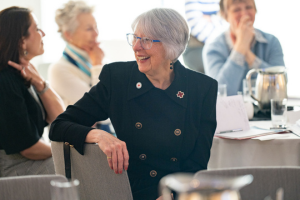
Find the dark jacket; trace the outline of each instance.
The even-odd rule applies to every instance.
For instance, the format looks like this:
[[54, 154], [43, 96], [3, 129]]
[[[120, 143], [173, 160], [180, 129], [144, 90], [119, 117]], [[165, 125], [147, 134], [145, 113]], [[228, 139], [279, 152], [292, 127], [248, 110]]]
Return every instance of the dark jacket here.
[[128, 173], [133, 193], [134, 199], [153, 199], [157, 197], [157, 186], [160, 179], [165, 175], [176, 172], [196, 172], [207, 168], [214, 133], [216, 126], [216, 110], [217, 82], [212, 78], [185, 68], [178, 60], [174, 65], [175, 77], [171, 85], [165, 90], [155, 88], [145, 75], [138, 70], [137, 62], [122, 62], [105, 65], [100, 76], [100, 82], [87, 93], [75, 105], [70, 107], [53, 122], [50, 131], [50, 139], [56, 141], [65, 141], [75, 146], [79, 153], [83, 154], [85, 137], [95, 122], [110, 118], [118, 138], [126, 143], [130, 155]]
[[[0, 150], [5, 150], [6, 154], [15, 154], [28, 148], [36, 144], [43, 134], [44, 127], [48, 124], [44, 121], [42, 111], [40, 106], [30, 93], [27, 86], [24, 84], [24, 80], [21, 76], [18, 71], [11, 67], [8, 67], [0, 71]], [[41, 106], [43, 105], [39, 99]]]

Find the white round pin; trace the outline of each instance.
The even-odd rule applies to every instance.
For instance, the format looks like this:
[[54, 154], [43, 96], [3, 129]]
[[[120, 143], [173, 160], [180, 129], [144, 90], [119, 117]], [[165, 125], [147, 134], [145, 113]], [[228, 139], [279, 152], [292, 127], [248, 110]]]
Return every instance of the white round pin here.
[[139, 81], [136, 85], [137, 89], [140, 89], [142, 87], [142, 83], [140, 82]]

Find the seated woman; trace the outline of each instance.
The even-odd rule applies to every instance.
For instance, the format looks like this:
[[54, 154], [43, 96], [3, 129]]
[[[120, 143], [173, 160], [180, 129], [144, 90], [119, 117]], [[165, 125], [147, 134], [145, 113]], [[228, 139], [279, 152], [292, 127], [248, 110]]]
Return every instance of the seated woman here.
[[[84, 93], [89, 91], [91, 87], [97, 83], [103, 64], [104, 54], [97, 41], [98, 33], [97, 24], [92, 14], [94, 9], [82, 1], [70, 1], [65, 4], [63, 8], [57, 10], [55, 19], [62, 37], [67, 43], [67, 45], [60, 60], [50, 66], [48, 75], [49, 77], [50, 84], [63, 100], [65, 104], [65, 106], [72, 105], [82, 97]], [[111, 124], [109, 120], [105, 121], [106, 122], [97, 123], [97, 126], [104, 130], [111, 132], [109, 125]]]
[[82, 1], [70, 1], [65, 4], [63, 8], [57, 10], [55, 19], [62, 37], [67, 43], [66, 47], [60, 60], [50, 66], [49, 71], [49, 80], [52, 87], [62, 98], [66, 106], [72, 105], [82, 97], [84, 93], [89, 91], [91, 87], [97, 83], [103, 65], [104, 54], [97, 41], [98, 33], [97, 25], [95, 19], [92, 14], [93, 8], [88, 6]]
[[64, 111], [63, 103], [59, 96], [50, 88], [48, 84], [38, 73], [34, 66], [29, 61], [34, 57], [40, 55], [44, 52], [42, 39], [45, 35], [43, 31], [38, 28], [35, 16], [31, 11], [25, 8], [15, 7], [11, 7], [0, 11], [0, 176], [15, 176], [22, 175], [51, 174], [55, 174], [50, 145], [41, 139], [45, 126], [53, 121], [58, 115]]
[[205, 45], [203, 53], [205, 72], [210, 76], [217, 80], [221, 84], [227, 84], [227, 95], [236, 95], [238, 91], [242, 91], [242, 83], [245, 78], [248, 71], [254, 68], [267, 68], [273, 66], [284, 66], [283, 54], [281, 46], [277, 38], [270, 34], [261, 31], [253, 27], [257, 10], [254, 0], [220, 0], [220, 10], [222, 15], [230, 25], [230, 29], [219, 36], [210, 44]]
[[[189, 30], [185, 19], [177, 12], [171, 9], [161, 9], [151, 10], [138, 16], [132, 25], [133, 34], [127, 34], [128, 43], [132, 46], [136, 60], [131, 62], [121, 62], [105, 65], [100, 75], [100, 82], [87, 93], [74, 105], [68, 107], [66, 111], [57, 118], [52, 124], [49, 136], [51, 140], [67, 142], [75, 147], [80, 154], [84, 154], [84, 143], [98, 143], [99, 147], [107, 156], [108, 164], [116, 174], [120, 173], [124, 170], [128, 170], [128, 174], [134, 199], [151, 200], [158, 198], [158, 181], [167, 174], [178, 172], [196, 172], [207, 168], [207, 164], [210, 156], [210, 150], [216, 126], [216, 108], [217, 82], [208, 76], [187, 69], [177, 60], [186, 47], [189, 37]], [[97, 121], [106, 119], [110, 117], [118, 138], [102, 130], [92, 129], [90, 126]]]

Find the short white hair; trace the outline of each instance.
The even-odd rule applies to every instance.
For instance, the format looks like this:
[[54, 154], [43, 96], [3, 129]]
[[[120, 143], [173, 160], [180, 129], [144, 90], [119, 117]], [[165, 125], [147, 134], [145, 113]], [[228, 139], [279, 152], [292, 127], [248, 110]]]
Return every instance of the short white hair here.
[[151, 39], [156, 39], [161, 41], [163, 45], [166, 52], [166, 58], [171, 60], [171, 61], [175, 62], [185, 49], [189, 39], [189, 28], [185, 19], [176, 11], [172, 9], [162, 8], [155, 8], [144, 13], [140, 15], [136, 18], [132, 24], [133, 31], [138, 30], [142, 32], [148, 37], [151, 37]]
[[93, 13], [94, 9], [94, 7], [89, 6], [83, 1], [69, 1], [68, 3], [64, 4], [64, 6], [56, 11], [55, 16], [55, 20], [59, 28], [58, 30], [61, 34], [63, 39], [65, 39], [63, 35], [63, 33], [67, 31], [73, 33], [76, 29], [78, 25], [77, 16], [83, 13]]

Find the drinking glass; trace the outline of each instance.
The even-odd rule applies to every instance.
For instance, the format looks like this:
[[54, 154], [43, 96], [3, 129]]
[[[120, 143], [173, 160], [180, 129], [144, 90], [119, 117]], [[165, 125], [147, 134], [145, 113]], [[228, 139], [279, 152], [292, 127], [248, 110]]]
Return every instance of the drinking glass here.
[[227, 88], [226, 84], [219, 84], [218, 87], [218, 96], [221, 97], [226, 97], [227, 95]]
[[63, 181], [53, 180], [50, 182], [51, 186], [51, 200], [79, 200], [78, 188], [79, 182], [78, 180], [74, 180], [69, 182], [67, 181]]
[[[253, 101], [251, 97], [248, 89], [247, 80], [245, 79], [243, 79], [243, 93], [244, 101], [247, 102], [251, 102]], [[251, 81], [251, 85], [252, 93], [255, 97], [255, 89], [256, 79], [252, 79]]]
[[272, 124], [274, 128], [284, 128], [286, 127], [287, 119], [287, 99], [286, 98], [279, 100], [275, 99], [271, 99], [271, 114]]

